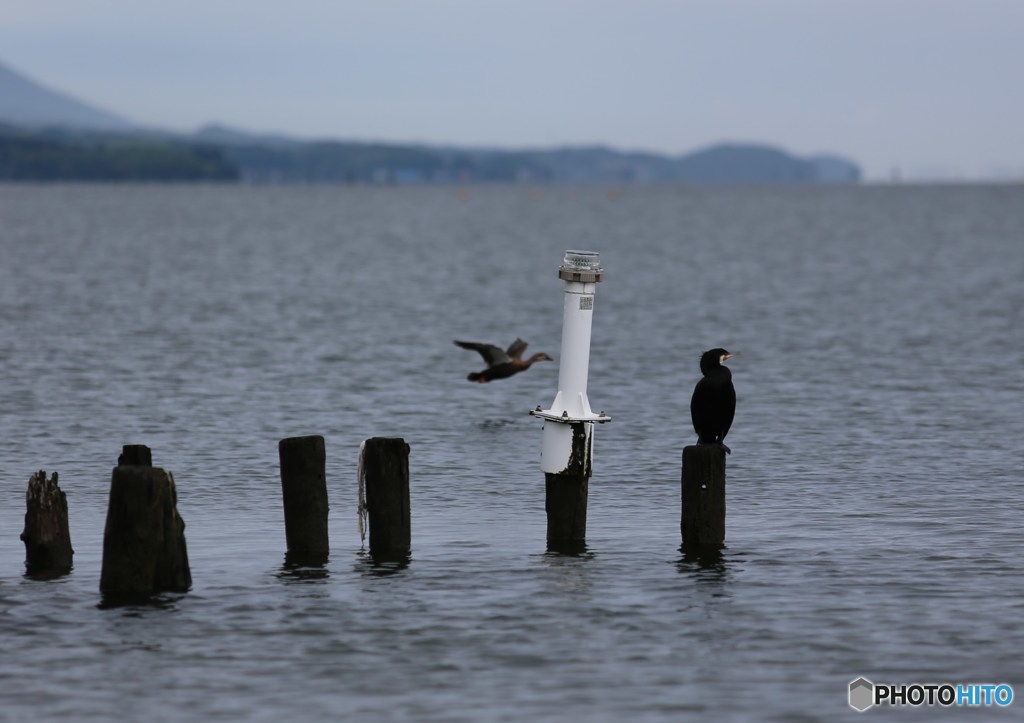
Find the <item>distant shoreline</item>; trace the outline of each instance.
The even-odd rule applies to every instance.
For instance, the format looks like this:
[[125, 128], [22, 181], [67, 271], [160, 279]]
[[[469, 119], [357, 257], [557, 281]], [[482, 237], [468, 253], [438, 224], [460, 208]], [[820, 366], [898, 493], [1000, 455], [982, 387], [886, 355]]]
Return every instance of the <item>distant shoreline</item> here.
[[366, 185], [450, 185], [483, 183], [546, 184], [684, 185], [853, 184], [862, 182], [859, 166], [836, 156], [797, 157], [771, 146], [723, 144], [678, 157], [619, 151], [603, 147], [589, 147], [510, 151], [438, 148], [424, 145], [397, 145], [328, 141], [305, 142], [269, 139], [210, 131], [184, 136], [172, 134], [105, 132], [59, 129], [32, 129], [0, 125], [0, 181], [210, 181], [276, 185], [316, 183]]

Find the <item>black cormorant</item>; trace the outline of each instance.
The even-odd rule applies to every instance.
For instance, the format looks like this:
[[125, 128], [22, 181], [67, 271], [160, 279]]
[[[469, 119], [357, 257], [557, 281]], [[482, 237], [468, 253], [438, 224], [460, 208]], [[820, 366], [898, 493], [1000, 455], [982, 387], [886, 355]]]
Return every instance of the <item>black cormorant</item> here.
[[731, 451], [723, 442], [732, 424], [735, 412], [736, 396], [730, 370], [721, 364], [733, 355], [723, 348], [715, 348], [703, 353], [700, 360], [700, 367], [703, 377], [697, 384], [692, 395], [690, 407], [693, 425], [698, 437], [698, 444], [720, 444], [727, 453]]
[[550, 356], [542, 352], [535, 354], [524, 361], [521, 357], [528, 345], [527, 342], [517, 338], [506, 350], [491, 344], [454, 340], [455, 344], [462, 348], [477, 351], [483, 358], [487, 366], [483, 371], [470, 373], [466, 378], [471, 382], [484, 383], [497, 379], [507, 378], [529, 368], [534, 362], [553, 360]]

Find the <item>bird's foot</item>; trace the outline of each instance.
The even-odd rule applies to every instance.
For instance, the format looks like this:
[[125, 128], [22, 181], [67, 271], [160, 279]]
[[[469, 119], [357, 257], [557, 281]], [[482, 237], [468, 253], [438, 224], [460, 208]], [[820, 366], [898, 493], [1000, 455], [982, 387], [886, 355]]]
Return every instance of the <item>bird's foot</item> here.
[[731, 454], [731, 450], [728, 446], [721, 442], [717, 443], [722, 447], [727, 454]]

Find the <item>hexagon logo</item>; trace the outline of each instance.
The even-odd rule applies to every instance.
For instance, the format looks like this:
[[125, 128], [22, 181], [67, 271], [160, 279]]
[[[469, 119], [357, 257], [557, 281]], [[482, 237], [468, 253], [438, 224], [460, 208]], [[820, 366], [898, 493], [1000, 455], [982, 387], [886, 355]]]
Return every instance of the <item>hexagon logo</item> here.
[[849, 683], [849, 706], [860, 712], [864, 712], [874, 705], [874, 696], [873, 692], [874, 686], [872, 682], [862, 677], [861, 677]]

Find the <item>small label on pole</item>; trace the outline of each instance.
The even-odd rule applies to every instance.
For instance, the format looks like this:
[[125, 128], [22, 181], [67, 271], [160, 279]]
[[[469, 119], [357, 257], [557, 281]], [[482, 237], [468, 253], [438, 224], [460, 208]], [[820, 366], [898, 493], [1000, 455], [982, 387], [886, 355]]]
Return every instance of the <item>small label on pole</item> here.
[[594, 296], [581, 296], [579, 302], [579, 310], [592, 310], [593, 308]]

